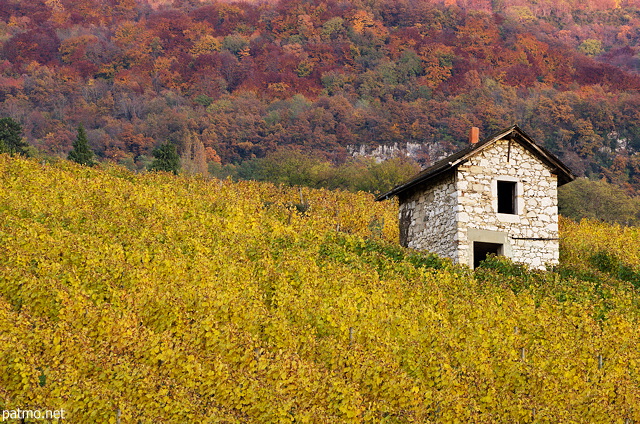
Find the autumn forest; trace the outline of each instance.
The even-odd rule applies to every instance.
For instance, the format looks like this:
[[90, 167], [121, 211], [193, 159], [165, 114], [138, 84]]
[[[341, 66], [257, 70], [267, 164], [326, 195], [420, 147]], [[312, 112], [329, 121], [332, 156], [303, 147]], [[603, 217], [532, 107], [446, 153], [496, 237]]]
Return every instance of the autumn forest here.
[[81, 124], [99, 161], [117, 162], [137, 171], [148, 167], [153, 149], [164, 143], [173, 143], [194, 172], [261, 158], [289, 149], [305, 151], [336, 164], [347, 162], [355, 151], [369, 153], [378, 146], [396, 146], [399, 152], [409, 149], [414, 159], [424, 165], [462, 146], [470, 126], [479, 126], [484, 136], [516, 123], [581, 175], [603, 177], [633, 193], [640, 189], [640, 2], [612, 0], [563, 1], [485, 0], [285, 0], [278, 2], [255, 2], [96, 0], [0, 0], [0, 114], [21, 123], [24, 138], [43, 155], [66, 157]]

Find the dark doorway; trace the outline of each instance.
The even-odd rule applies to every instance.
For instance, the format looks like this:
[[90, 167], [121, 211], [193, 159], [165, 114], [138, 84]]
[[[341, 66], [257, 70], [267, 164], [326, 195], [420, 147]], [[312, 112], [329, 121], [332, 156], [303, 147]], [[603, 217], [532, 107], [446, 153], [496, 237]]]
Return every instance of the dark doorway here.
[[489, 254], [499, 255], [503, 255], [503, 246], [502, 244], [482, 242], [473, 242], [473, 255], [474, 269], [478, 267], [482, 261], [486, 259]]
[[497, 193], [498, 213], [511, 214], [516, 214], [516, 187], [517, 183], [509, 181], [497, 181]]

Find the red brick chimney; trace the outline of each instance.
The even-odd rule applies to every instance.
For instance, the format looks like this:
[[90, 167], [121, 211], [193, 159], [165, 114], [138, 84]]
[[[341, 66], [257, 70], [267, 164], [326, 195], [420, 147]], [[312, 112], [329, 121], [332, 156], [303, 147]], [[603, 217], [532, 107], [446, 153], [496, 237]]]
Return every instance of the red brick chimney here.
[[477, 127], [472, 127], [469, 133], [469, 140], [470, 144], [476, 144], [479, 140], [479, 128]]

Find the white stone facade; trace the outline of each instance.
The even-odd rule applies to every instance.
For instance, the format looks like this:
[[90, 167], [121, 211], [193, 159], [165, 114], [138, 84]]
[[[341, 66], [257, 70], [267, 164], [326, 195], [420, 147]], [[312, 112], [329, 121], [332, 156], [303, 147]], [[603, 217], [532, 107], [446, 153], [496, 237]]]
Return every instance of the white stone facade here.
[[[557, 190], [558, 181], [550, 166], [514, 140], [500, 139], [477, 151], [465, 161], [439, 178], [400, 195], [400, 212], [401, 244], [411, 248], [430, 251], [452, 259], [457, 262], [474, 266], [474, 242], [476, 247], [485, 244], [499, 247], [499, 253], [539, 270], [559, 262]], [[507, 213], [498, 213], [498, 181], [506, 182], [514, 191], [513, 211]]]
[[[558, 263], [559, 256], [557, 191], [557, 178], [546, 165], [517, 142], [502, 140], [498, 140], [486, 149], [480, 151], [457, 169], [456, 174], [457, 197], [459, 206], [457, 214], [457, 237], [458, 261], [473, 266], [473, 241], [499, 242], [504, 245], [503, 254], [518, 262], [527, 264], [533, 268], [541, 269]], [[516, 183], [516, 214], [502, 214], [497, 212], [497, 181], [512, 181]]]

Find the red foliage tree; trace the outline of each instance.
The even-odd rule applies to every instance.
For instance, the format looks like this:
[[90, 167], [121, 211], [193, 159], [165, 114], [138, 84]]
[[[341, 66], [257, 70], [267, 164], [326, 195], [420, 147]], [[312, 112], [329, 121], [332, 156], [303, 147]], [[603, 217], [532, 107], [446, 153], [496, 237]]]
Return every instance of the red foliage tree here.
[[40, 64], [48, 64], [58, 60], [58, 50], [60, 46], [60, 41], [55, 32], [49, 28], [37, 28], [15, 35], [5, 42], [3, 49], [4, 56], [18, 68], [24, 64], [34, 61]]

